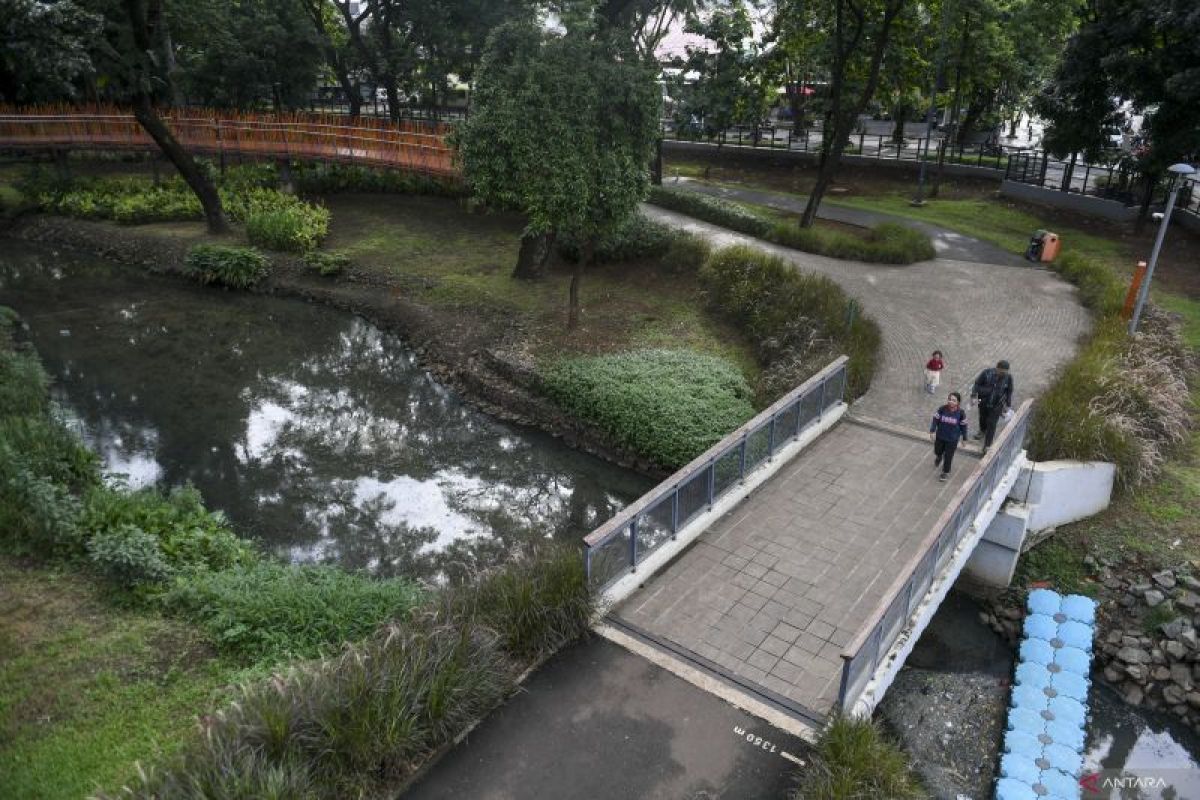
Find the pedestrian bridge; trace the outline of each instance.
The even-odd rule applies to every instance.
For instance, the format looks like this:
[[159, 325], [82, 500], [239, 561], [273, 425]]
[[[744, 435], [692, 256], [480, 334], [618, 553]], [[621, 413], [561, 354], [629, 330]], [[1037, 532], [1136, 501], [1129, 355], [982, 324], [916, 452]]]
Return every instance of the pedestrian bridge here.
[[1030, 405], [1027, 400], [984, 457], [960, 450], [952, 481], [939, 483], [926, 434], [851, 416], [844, 398], [848, 360], [843, 356], [584, 538], [588, 579], [603, 592], [607, 626], [807, 726], [818, 727], [832, 713], [869, 714], [883, 696], [919, 636], [961, 571], [1020, 473]]
[[[394, 169], [453, 178], [459, 175], [444, 126], [421, 122], [299, 113], [253, 113], [214, 109], [168, 108], [159, 112], [181, 144], [190, 152], [216, 156], [223, 161], [227, 156], [325, 161]], [[0, 148], [18, 150], [119, 150], [159, 152], [158, 147], [129, 111], [116, 106], [39, 106], [20, 108], [0, 106]]]

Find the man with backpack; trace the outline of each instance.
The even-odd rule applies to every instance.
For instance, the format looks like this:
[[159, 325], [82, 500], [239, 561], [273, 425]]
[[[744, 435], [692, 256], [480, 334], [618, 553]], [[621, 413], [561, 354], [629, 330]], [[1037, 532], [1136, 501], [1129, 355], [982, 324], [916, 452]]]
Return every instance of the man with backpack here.
[[971, 392], [972, 401], [977, 401], [979, 406], [980, 430], [973, 436], [975, 440], [983, 439], [984, 454], [992, 444], [999, 418], [1006, 409], [1011, 408], [1013, 387], [1013, 380], [1009, 372], [1009, 362], [1001, 359], [995, 367], [983, 370], [977, 378]]

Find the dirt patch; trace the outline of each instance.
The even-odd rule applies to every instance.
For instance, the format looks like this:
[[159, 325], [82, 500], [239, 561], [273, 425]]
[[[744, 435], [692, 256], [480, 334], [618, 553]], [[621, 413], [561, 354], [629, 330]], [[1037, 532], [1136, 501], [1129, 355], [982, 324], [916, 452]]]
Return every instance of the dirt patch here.
[[[374, 268], [352, 267], [336, 279], [322, 278], [307, 268], [299, 258], [273, 253], [271, 276], [253, 291], [319, 302], [360, 315], [381, 328], [400, 335], [411, 345], [422, 364], [441, 382], [458, 391], [470, 404], [496, 417], [549, 432], [574, 447], [656, 478], [667, 473], [662, 467], [613, 444], [603, 432], [568, 415], [541, 396], [535, 356], [529, 351], [526, 324], [550, 325], [545, 319], [515, 325], [512, 317], [498, 312], [464, 314], [452, 307], [421, 303], [416, 298], [436, 287], [438, 277], [389, 274]], [[108, 223], [30, 215], [16, 222], [7, 233], [22, 239], [78, 249], [120, 263], [186, 279], [181, 271], [188, 250], [202, 236], [160, 235], [155, 226], [121, 227]], [[541, 336], [554, 338], [556, 331], [546, 330]]]

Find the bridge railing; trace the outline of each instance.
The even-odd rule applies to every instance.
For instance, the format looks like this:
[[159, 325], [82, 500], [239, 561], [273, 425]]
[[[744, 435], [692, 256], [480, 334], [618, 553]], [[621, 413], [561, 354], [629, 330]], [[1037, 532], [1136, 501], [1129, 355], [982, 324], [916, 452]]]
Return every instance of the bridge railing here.
[[859, 633], [842, 654], [843, 666], [837, 706], [846, 712], [858, 699], [883, 659], [901, 634], [908, 626], [921, 602], [939, 574], [944, 570], [962, 539], [1021, 451], [1029, 424], [1032, 402], [1027, 399], [950, 503]]
[[650, 555], [740, 483], [752, 472], [769, 461], [781, 447], [821, 420], [828, 410], [843, 402], [847, 378], [848, 357], [842, 356], [763, 411], [585, 537], [584, 542], [585, 567], [590, 585], [600, 590], [632, 571]]
[[[215, 112], [208, 114], [192, 109], [164, 109], [163, 118], [181, 143], [192, 151], [213, 154], [233, 154], [341, 161], [447, 175], [456, 174], [453, 149], [447, 144], [445, 130], [412, 127], [387, 121], [289, 114], [274, 115]], [[90, 111], [0, 108], [0, 147], [27, 148], [153, 149], [155, 145], [130, 112], [106, 107]]]

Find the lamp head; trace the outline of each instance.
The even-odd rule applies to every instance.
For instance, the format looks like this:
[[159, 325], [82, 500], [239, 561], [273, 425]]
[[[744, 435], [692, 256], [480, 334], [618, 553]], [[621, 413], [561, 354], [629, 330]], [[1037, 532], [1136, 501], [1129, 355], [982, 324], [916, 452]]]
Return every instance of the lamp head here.
[[1168, 167], [1167, 171], [1179, 176], [1189, 176], [1195, 173], [1197, 170], [1189, 164], [1185, 163], [1177, 163]]

